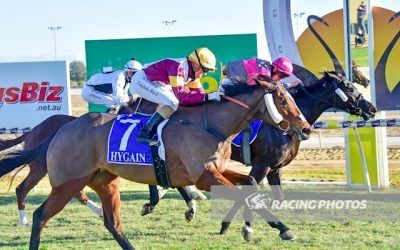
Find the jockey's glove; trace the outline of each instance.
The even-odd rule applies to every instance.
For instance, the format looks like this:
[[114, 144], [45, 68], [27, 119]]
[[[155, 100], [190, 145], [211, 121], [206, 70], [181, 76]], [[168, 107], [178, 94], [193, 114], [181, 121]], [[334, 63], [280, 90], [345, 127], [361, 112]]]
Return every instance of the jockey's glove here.
[[206, 101], [220, 101], [221, 99], [221, 94], [223, 93], [217, 92], [212, 92], [214, 93], [210, 93], [206, 95]]

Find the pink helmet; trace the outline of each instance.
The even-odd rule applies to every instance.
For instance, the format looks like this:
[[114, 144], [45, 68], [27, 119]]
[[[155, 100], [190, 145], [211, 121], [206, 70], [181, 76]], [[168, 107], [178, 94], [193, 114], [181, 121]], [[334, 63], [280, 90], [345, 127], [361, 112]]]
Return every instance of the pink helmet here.
[[293, 67], [292, 63], [290, 59], [286, 57], [280, 57], [273, 61], [272, 65], [277, 68], [278, 71], [287, 75], [287, 76], [291, 76], [293, 73]]

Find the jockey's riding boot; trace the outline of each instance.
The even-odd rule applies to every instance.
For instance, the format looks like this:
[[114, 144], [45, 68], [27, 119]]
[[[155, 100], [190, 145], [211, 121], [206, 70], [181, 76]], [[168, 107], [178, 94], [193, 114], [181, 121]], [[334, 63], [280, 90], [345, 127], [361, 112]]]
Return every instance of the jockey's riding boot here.
[[153, 130], [165, 119], [157, 112], [155, 112], [150, 118], [147, 122], [141, 129], [139, 132], [138, 136], [136, 137], [136, 141], [141, 142], [145, 142], [152, 143], [156, 142], [153, 139]]

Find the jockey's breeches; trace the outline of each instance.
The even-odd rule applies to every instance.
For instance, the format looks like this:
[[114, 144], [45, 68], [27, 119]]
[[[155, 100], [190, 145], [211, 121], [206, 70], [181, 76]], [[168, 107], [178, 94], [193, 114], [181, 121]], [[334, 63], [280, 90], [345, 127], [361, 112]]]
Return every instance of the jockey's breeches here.
[[147, 100], [158, 104], [170, 106], [174, 112], [178, 109], [179, 102], [172, 90], [171, 86], [162, 82], [154, 81], [149, 81], [147, 78], [145, 73], [141, 70], [136, 73], [131, 79], [130, 92], [135, 93]]

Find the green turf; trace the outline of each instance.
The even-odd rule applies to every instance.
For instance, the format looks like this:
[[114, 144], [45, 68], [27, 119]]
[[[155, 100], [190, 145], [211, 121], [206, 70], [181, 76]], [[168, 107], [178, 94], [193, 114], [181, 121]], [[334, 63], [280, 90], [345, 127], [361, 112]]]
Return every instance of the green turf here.
[[[219, 222], [210, 219], [210, 201], [203, 201], [198, 203], [198, 213], [192, 223], [186, 223], [183, 215], [186, 207], [176, 191], [171, 192], [162, 200], [154, 213], [144, 217], [140, 216], [141, 207], [147, 200], [147, 186], [131, 183], [123, 180], [121, 193], [123, 201], [122, 217], [125, 234], [138, 249], [302, 249], [306, 248], [311, 249], [389, 249], [400, 248], [400, 239], [398, 235], [400, 228], [400, 222], [349, 222], [345, 223], [335, 222], [285, 222], [299, 238], [293, 242], [284, 242], [279, 239], [277, 231], [267, 226], [265, 222], [256, 221], [254, 242], [246, 243], [242, 238], [240, 233], [242, 222], [233, 222], [227, 235], [223, 236], [218, 235]], [[69, 203], [62, 212], [50, 221], [43, 231], [41, 249], [119, 249], [118, 245], [103, 225], [102, 221], [87, 209], [74, 200]], [[6, 185], [2, 181], [0, 199], [0, 211], [1, 215], [0, 226], [0, 249], [27, 249], [29, 245], [30, 229], [18, 225], [18, 221], [15, 194], [11, 193], [5, 193]], [[49, 186], [46, 180], [41, 182], [37, 189], [29, 195], [27, 202], [27, 212], [30, 218], [32, 213], [46, 198], [49, 191]], [[98, 203], [98, 197], [90, 191], [89, 195]]]
[[360, 48], [359, 47], [357, 48], [352, 48], [351, 51], [352, 55], [352, 59], [355, 60], [358, 65], [362, 67], [368, 67], [369, 65], [368, 51], [368, 47], [364, 47]]

